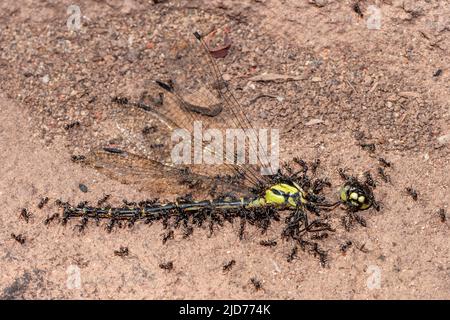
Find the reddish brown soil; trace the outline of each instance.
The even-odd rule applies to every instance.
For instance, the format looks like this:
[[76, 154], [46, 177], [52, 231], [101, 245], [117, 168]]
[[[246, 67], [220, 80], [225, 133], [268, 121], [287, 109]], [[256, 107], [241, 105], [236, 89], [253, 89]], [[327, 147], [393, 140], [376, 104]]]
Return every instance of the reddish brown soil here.
[[[450, 210], [449, 206], [450, 168], [449, 160], [450, 108], [450, 8], [445, 1], [359, 1], [363, 18], [353, 10], [354, 1], [319, 0], [283, 1], [279, 0], [239, 1], [169, 1], [159, 4], [148, 1], [78, 1], [82, 14], [82, 30], [76, 34], [66, 28], [67, 8], [73, 1], [5, 1], [0, 4], [0, 202], [3, 208], [0, 218], [0, 297], [4, 299], [75, 299], [263, 298], [268, 299], [450, 299]], [[367, 228], [357, 227], [346, 233], [336, 220], [337, 231], [323, 243], [330, 255], [330, 267], [322, 268], [317, 259], [301, 251], [293, 263], [285, 261], [292, 245], [280, 239], [281, 224], [271, 226], [268, 236], [249, 226], [244, 241], [238, 238], [239, 222], [224, 226], [209, 237], [207, 229], [197, 229], [188, 240], [176, 233], [174, 240], [161, 244], [162, 225], [137, 224], [131, 229], [118, 229], [110, 234], [92, 222], [82, 235], [74, 230], [75, 220], [64, 227], [56, 223], [45, 226], [42, 220], [59, 210], [53, 202], [58, 198], [74, 203], [86, 200], [94, 203], [105, 194], [111, 194], [111, 204], [120, 205], [121, 199], [138, 200], [154, 196], [170, 199], [178, 195], [177, 187], [167, 183], [167, 189], [144, 189], [112, 180], [92, 169], [69, 161], [71, 155], [83, 153], [109, 143], [125, 145], [137, 153], [143, 142], [118, 133], [114, 124], [124, 124], [131, 119], [146, 123], [148, 116], [144, 113], [123, 114], [110, 102], [118, 94], [138, 98], [146, 89], [146, 84], [170, 66], [164, 63], [164, 43], [159, 34], [180, 34], [197, 27], [204, 29], [219, 24], [230, 24], [234, 45], [221, 67], [248, 115], [258, 123], [280, 129], [281, 159], [286, 161], [298, 156], [306, 160], [321, 159], [320, 175], [329, 177], [333, 185], [329, 193], [333, 196], [340, 183], [337, 168], [347, 168], [357, 176], [369, 169], [379, 182], [374, 195], [383, 204], [380, 212], [371, 210], [364, 213], [368, 223]], [[264, 72], [300, 76], [302, 81], [256, 82], [249, 79]], [[369, 4], [376, 4], [382, 11], [381, 30], [369, 30], [366, 26]], [[387, 171], [393, 182], [383, 183], [377, 173], [379, 156], [394, 163]], [[376, 144], [374, 155], [360, 148], [355, 137], [364, 134], [363, 142]], [[80, 270], [81, 286], [73, 289], [69, 283], [73, 266]], [[380, 288], [370, 289], [367, 285], [375, 269], [381, 272]], [[279, 239], [276, 247], [264, 248], [258, 242], [271, 237]], [[123, 245], [130, 249], [129, 257], [119, 257], [113, 253]], [[33, 213], [28, 224], [19, 217], [22, 207]], [[345, 256], [338, 247], [348, 239], [354, 243]], [[253, 276], [262, 281], [263, 290], [255, 291], [250, 282]], [[157, 267], [161, 262], [173, 261], [174, 269], [169, 272]], [[224, 273], [221, 266], [232, 259], [237, 262], [231, 271]], [[415, 202], [404, 190], [413, 186], [419, 193]], [[442, 223], [437, 213], [441, 207], [447, 211], [447, 221]], [[36, 206], [44, 195], [51, 199], [41, 210]], [[11, 238], [11, 233], [24, 235], [24, 245]], [[78, 120], [80, 125], [66, 131], [64, 126]], [[79, 191], [80, 182], [88, 187], [87, 194]], [[369, 252], [363, 253], [355, 247], [363, 244]], [[262, 94], [275, 96], [255, 99]], [[336, 209], [336, 218], [344, 213]]]

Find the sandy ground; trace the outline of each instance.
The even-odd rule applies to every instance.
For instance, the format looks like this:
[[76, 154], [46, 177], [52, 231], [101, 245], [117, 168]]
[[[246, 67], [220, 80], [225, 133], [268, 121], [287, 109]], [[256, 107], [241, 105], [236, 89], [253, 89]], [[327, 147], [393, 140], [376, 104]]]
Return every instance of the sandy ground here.
[[[155, 4], [151, 1], [77, 1], [82, 13], [82, 29], [78, 33], [68, 31], [66, 24], [69, 1], [7, 1], [0, 3], [0, 202], [4, 205], [0, 217], [0, 298], [5, 299], [186, 299], [191, 298], [208, 299], [450, 299], [450, 211], [449, 204], [450, 168], [450, 103], [449, 66], [450, 6], [444, 1], [359, 1], [360, 15], [355, 8], [355, 1], [194, 1], [167, 1]], [[111, 97], [118, 95], [141, 97], [147, 83], [170, 66], [165, 64], [164, 43], [159, 34], [183, 32], [195, 25], [203, 28], [226, 23], [232, 27], [233, 47], [221, 66], [225, 75], [249, 116], [257, 122], [280, 128], [281, 159], [285, 162], [297, 156], [309, 161], [321, 159], [320, 173], [332, 181], [331, 196], [340, 184], [337, 168], [347, 168], [357, 176], [369, 169], [378, 182], [374, 194], [383, 206], [380, 212], [369, 210], [363, 214], [369, 225], [345, 231], [338, 221], [344, 210], [336, 209], [336, 230], [323, 243], [330, 256], [329, 267], [322, 268], [317, 259], [301, 251], [292, 263], [285, 260], [293, 245], [279, 239], [281, 225], [272, 225], [267, 236], [249, 227], [243, 240], [238, 237], [239, 223], [227, 224], [210, 236], [207, 229], [198, 229], [187, 240], [175, 231], [175, 238], [162, 245], [163, 226], [141, 224], [108, 232], [92, 223], [82, 234], [75, 230], [75, 220], [64, 226], [54, 222], [44, 226], [43, 220], [59, 210], [54, 203], [57, 198], [74, 203], [86, 200], [94, 203], [105, 194], [111, 194], [110, 204], [120, 205], [122, 199], [138, 201], [156, 195], [170, 200], [180, 192], [170, 183], [165, 189], [123, 184], [71, 161], [71, 157], [111, 143], [140, 152], [147, 141], [139, 135], [120, 136], [110, 123], [124, 123], [137, 116], [145, 124], [150, 116], [143, 113], [122, 114], [111, 102]], [[265, 72], [301, 77], [300, 81], [256, 82], [249, 79]], [[381, 29], [372, 31], [366, 28], [372, 3], [382, 12]], [[392, 182], [386, 184], [377, 173], [379, 156], [393, 163], [387, 170]], [[259, 241], [276, 237], [278, 245], [272, 248], [261, 247]], [[349, 239], [354, 243], [344, 256], [338, 248]], [[360, 142], [376, 144], [372, 154], [358, 146]], [[415, 202], [405, 191], [408, 186], [417, 190], [419, 198]], [[23, 207], [33, 214], [28, 223], [19, 217]], [[121, 258], [113, 253], [121, 247], [128, 247], [129, 255]], [[221, 266], [233, 259], [237, 262], [229, 272], [223, 272]], [[263, 289], [257, 291], [249, 280], [254, 277], [261, 281]], [[173, 261], [173, 271], [162, 270], [158, 264]], [[49, 203], [39, 210], [38, 203], [42, 197], [49, 197]], [[447, 212], [447, 220], [442, 222], [437, 211], [442, 208]], [[23, 245], [12, 238], [11, 233], [25, 237]], [[87, 194], [80, 191], [80, 182], [88, 187]], [[69, 130], [66, 126], [75, 121], [80, 123]], [[363, 244], [367, 252], [356, 249]]]

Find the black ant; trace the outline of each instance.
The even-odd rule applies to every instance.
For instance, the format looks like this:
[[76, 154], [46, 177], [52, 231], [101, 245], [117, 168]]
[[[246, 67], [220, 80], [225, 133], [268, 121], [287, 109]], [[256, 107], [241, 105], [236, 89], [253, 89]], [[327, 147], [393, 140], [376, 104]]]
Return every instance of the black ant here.
[[160, 263], [159, 266], [160, 268], [165, 270], [170, 271], [173, 269], [173, 263], [174, 262], [170, 261], [165, 263]]
[[236, 261], [234, 259], [230, 261], [224, 265], [223, 266], [222, 268], [224, 272], [231, 270], [234, 265], [235, 265]]
[[327, 253], [323, 251], [319, 253], [319, 258], [321, 266], [324, 268], [328, 265], [329, 262], [328, 257], [328, 253]]
[[328, 233], [324, 232], [322, 233], [317, 233], [311, 236], [311, 239], [316, 240], [322, 240], [328, 238]]
[[272, 247], [277, 245], [277, 241], [273, 240], [261, 240], [259, 243], [260, 245], [268, 247]]
[[119, 250], [114, 250], [114, 255], [121, 257], [125, 257], [129, 255], [129, 251], [128, 247], [125, 247], [121, 246]]
[[113, 219], [112, 217], [106, 226], [106, 229], [108, 233], [111, 233], [113, 229], [116, 224], [117, 220], [113, 217]]
[[21, 210], [20, 217], [26, 221], [26, 223], [28, 223], [32, 215], [26, 208], [22, 208]]
[[110, 194], [106, 194], [99, 200], [98, 200], [97, 204], [98, 206], [102, 206], [103, 204], [109, 200], [110, 196]]
[[312, 188], [312, 192], [315, 194], [319, 194], [323, 189], [325, 187], [331, 187], [331, 183], [326, 179], [316, 179], [313, 184]]
[[86, 228], [88, 221], [89, 220], [87, 216], [84, 216], [81, 221], [82, 222], [74, 227], [77, 228], [80, 233], [82, 233]]
[[340, 247], [340, 251], [345, 255], [348, 250], [352, 245], [353, 244], [352, 241], [349, 240], [347, 241], [343, 244]]
[[365, 219], [361, 216], [356, 213], [353, 213], [353, 217], [355, 221], [359, 223], [361, 226], [366, 227], [367, 227], [367, 223]]
[[252, 284], [256, 290], [256, 291], [260, 291], [258, 290], [262, 289], [262, 285], [261, 281], [260, 281], [254, 277], [250, 279], [250, 280]]
[[369, 171], [366, 171], [365, 173], [364, 171], [365, 183], [373, 188], [376, 188], [376, 184], [372, 176]]
[[75, 127], [79, 127], [81, 125], [80, 121], [77, 120], [65, 125], [64, 128], [65, 130], [69, 130], [75, 128]]
[[361, 8], [359, 4], [359, 2], [355, 2], [352, 7], [353, 11], [358, 14], [361, 18], [364, 16], [362, 12]]
[[76, 163], [77, 162], [82, 162], [87, 159], [86, 158], [84, 155], [72, 155], [71, 157], [71, 161]]
[[391, 180], [389, 176], [385, 173], [384, 168], [380, 167], [378, 169], [378, 173], [380, 177], [381, 177], [384, 182], [389, 183]]
[[13, 233], [11, 233], [11, 237], [22, 245], [25, 243], [26, 239], [22, 234], [19, 234], [17, 235]]
[[243, 218], [241, 218], [240, 224], [239, 235], [239, 239], [242, 240], [244, 239], [245, 232], [246, 220]]
[[433, 73], [433, 77], [438, 77], [442, 75], [443, 71], [442, 69], [438, 69]]
[[407, 193], [411, 196], [414, 201], [417, 201], [418, 197], [418, 194], [416, 190], [411, 187], [408, 187], [405, 189]]
[[132, 202], [125, 199], [122, 200], [122, 201], [126, 206], [131, 207], [136, 207], [137, 205], [137, 203], [136, 202]]
[[145, 126], [142, 130], [142, 134], [145, 135], [152, 134], [150, 133], [155, 133], [157, 130], [158, 129], [154, 126]]
[[381, 157], [379, 158], [378, 159], [378, 160], [382, 166], [387, 167], [391, 167], [391, 162], [388, 161]]
[[191, 226], [185, 226], [183, 234], [183, 238], [185, 239], [189, 237], [189, 236], [193, 234], [194, 230], [195, 229]]
[[311, 165], [311, 170], [312, 174], [315, 174], [320, 164], [320, 159], [315, 159]]
[[298, 250], [297, 246], [294, 246], [291, 250], [291, 251], [287, 258], [287, 262], [292, 262], [295, 258], [297, 255]]
[[117, 97], [117, 96], [112, 98], [112, 102], [115, 103], [122, 105], [125, 105], [129, 103], [129, 102], [128, 98], [124, 97]]
[[41, 209], [48, 203], [49, 199], [48, 197], [45, 197], [41, 199], [37, 206], [40, 210]]
[[440, 210], [439, 208], [438, 214], [442, 223], [445, 223], [447, 218], [446, 215], [446, 213], [444, 209], [442, 207]]
[[129, 219], [128, 220], [128, 228], [130, 228], [130, 229], [134, 226], [136, 222], [139, 218], [139, 213], [137, 212], [135, 212], [133, 216]]
[[174, 239], [174, 232], [175, 231], [171, 230], [169, 231], [165, 234], [163, 236], [162, 243], [164, 244], [170, 239]]
[[59, 213], [55, 213], [49, 216], [47, 216], [47, 217], [44, 221], [44, 225], [49, 225], [50, 223], [51, 222], [56, 219], [59, 218]]
[[374, 143], [360, 143], [360, 146], [362, 149], [371, 153], [374, 153], [376, 149], [376, 147]]

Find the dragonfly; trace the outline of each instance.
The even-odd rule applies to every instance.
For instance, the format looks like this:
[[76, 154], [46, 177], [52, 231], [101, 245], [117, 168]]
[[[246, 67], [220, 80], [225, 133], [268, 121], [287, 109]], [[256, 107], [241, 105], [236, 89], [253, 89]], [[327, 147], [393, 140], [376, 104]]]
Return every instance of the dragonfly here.
[[[322, 210], [331, 210], [341, 203], [351, 203], [352, 208], [367, 209], [371, 204], [371, 196], [355, 195], [355, 190], [346, 183], [339, 200], [330, 202], [320, 193], [330, 182], [309, 175], [307, 162], [295, 158], [292, 164], [284, 164], [281, 169], [276, 166], [267, 151], [267, 141], [261, 138], [246, 111], [235, 96], [224, 78], [216, 61], [230, 54], [232, 43], [229, 28], [221, 28], [206, 33], [194, 32], [189, 40], [172, 39], [167, 35], [163, 40], [172, 44], [165, 48], [170, 71], [165, 79], [153, 79], [149, 87], [152, 94], [134, 101], [126, 97], [114, 97], [112, 102], [127, 114], [136, 111], [145, 113], [160, 122], [168, 134], [179, 129], [191, 139], [189, 146], [198, 145], [203, 154], [207, 154], [210, 164], [199, 165], [195, 163], [196, 152], [189, 148], [183, 150], [185, 163], [173, 163], [173, 146], [162, 151], [144, 147], [144, 156], [119, 148], [106, 147], [91, 151], [79, 161], [122, 183], [138, 185], [145, 190], [146, 186], [165, 192], [168, 180], [170, 188], [176, 187], [180, 190], [206, 190], [211, 199], [195, 200], [189, 193], [171, 202], [166, 202], [152, 199], [117, 207], [108, 206], [96, 207], [83, 203], [76, 206], [64, 205], [64, 220], [79, 217], [86, 223], [90, 219], [109, 219], [112, 225], [119, 220], [127, 220], [133, 223], [139, 220], [150, 222], [161, 220], [167, 225], [171, 218], [175, 226], [183, 225], [186, 230], [190, 230], [189, 224], [201, 224], [209, 220], [211, 230], [214, 223], [221, 224], [226, 220], [231, 221], [237, 217], [241, 218], [241, 237], [246, 222], [267, 230], [271, 222], [280, 220], [280, 212], [285, 211], [289, 212], [282, 235], [299, 240], [306, 234], [333, 230], [326, 217], [321, 216]], [[201, 129], [223, 134], [234, 128], [251, 135], [245, 144], [246, 150], [227, 152], [221, 149], [218, 144], [211, 146], [195, 133], [197, 123], [203, 125]], [[146, 124], [139, 118], [132, 118], [133, 125], [141, 128]], [[137, 136], [131, 129], [126, 135], [132, 138]], [[253, 163], [241, 161], [253, 155]], [[147, 131], [152, 131], [154, 127], [146, 125]], [[219, 45], [215, 42], [218, 38], [222, 41]], [[358, 199], [363, 202], [358, 208]], [[222, 173], [212, 175], [211, 171]], [[167, 150], [172, 150], [170, 157]]]

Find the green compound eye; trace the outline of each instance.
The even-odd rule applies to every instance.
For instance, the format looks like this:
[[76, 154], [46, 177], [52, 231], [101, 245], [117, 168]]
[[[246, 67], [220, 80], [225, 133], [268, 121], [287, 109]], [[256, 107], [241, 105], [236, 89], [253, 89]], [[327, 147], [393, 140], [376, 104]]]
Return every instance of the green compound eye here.
[[358, 194], [356, 192], [352, 192], [349, 197], [350, 199], [354, 200], [358, 200]]

